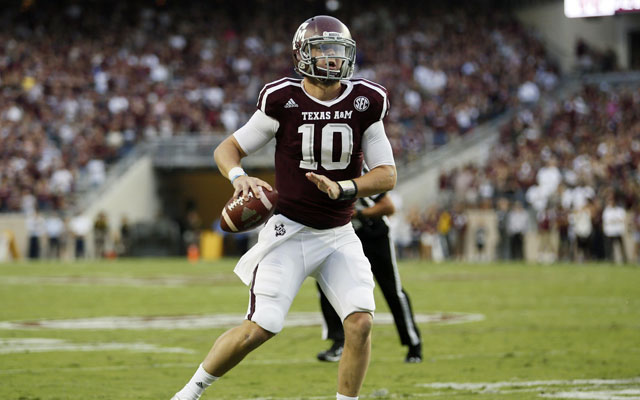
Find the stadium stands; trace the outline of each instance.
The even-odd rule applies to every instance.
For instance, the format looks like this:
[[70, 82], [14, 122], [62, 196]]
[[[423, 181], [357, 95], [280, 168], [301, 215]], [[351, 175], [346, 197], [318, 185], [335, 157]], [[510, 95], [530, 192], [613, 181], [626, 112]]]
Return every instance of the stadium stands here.
[[[511, 203], [526, 204], [537, 224], [537, 232], [553, 231], [560, 235], [560, 241], [577, 251], [580, 234], [580, 212], [586, 212], [588, 227], [584, 235], [585, 246], [590, 248], [590, 258], [601, 259], [606, 258], [603, 213], [608, 199], [612, 199], [630, 213], [631, 231], [637, 232], [637, 205], [640, 201], [640, 113], [640, 89], [637, 84], [611, 85], [605, 83], [598, 86], [586, 84], [570, 97], [540, 103], [535, 108], [523, 108], [501, 129], [499, 145], [493, 149], [486, 166], [479, 167], [470, 165], [464, 168], [443, 172], [440, 179], [441, 198], [445, 204], [451, 199], [463, 200], [469, 208], [495, 207], [501, 197]], [[572, 255], [567, 249], [558, 249], [560, 258], [567, 258]], [[573, 257], [579, 256], [574, 250]]]
[[[277, 4], [258, 10], [246, 9], [240, 14], [232, 4], [223, 2], [155, 2], [124, 2], [70, 3], [29, 2], [2, 11], [0, 33], [0, 66], [3, 71], [0, 116], [3, 122], [0, 137], [0, 211], [63, 210], [73, 206], [73, 195], [80, 184], [98, 186], [105, 180], [105, 169], [139, 142], [148, 138], [197, 134], [226, 135], [244, 122], [253, 111], [256, 94], [264, 84], [279, 77], [293, 74], [289, 56], [290, 36], [299, 22], [315, 11], [309, 5], [287, 5], [285, 15]], [[406, 163], [508, 108], [537, 99], [538, 93], [554, 84], [557, 75], [540, 42], [507, 14], [495, 12], [490, 15], [473, 10], [459, 11], [438, 8], [419, 12], [409, 3], [398, 4], [392, 15], [383, 2], [348, 2], [343, 10], [358, 42], [358, 75], [378, 81], [389, 89], [392, 106], [387, 128], [398, 162]]]
[[[133, 2], [116, 2], [76, 3], [26, 3], [5, 10], [0, 17], [0, 60], [2, 93], [0, 97], [0, 212], [69, 211], [76, 205], [74, 193], [104, 184], [108, 167], [145, 139], [201, 135], [221, 138], [249, 119], [258, 92], [265, 83], [293, 73], [289, 56], [290, 34], [307, 15], [325, 13], [324, 6], [296, 3], [284, 5], [277, 2], [259, 9], [244, 8], [242, 13], [227, 2]], [[499, 198], [521, 202], [539, 214], [554, 210], [547, 218], [571, 220], [561, 211], [579, 207], [587, 199], [593, 200], [593, 215], [600, 215], [605, 198], [615, 191], [629, 207], [638, 203], [638, 92], [612, 87], [587, 86], [571, 98], [549, 103], [539, 100], [559, 82], [558, 70], [535, 33], [524, 28], [506, 11], [431, 5], [427, 11], [424, 6], [398, 1], [392, 12], [384, 2], [345, 1], [338, 15], [348, 22], [358, 43], [357, 76], [374, 80], [388, 87], [392, 105], [386, 127], [399, 165], [406, 165], [507, 110], [519, 110], [501, 131], [500, 145], [494, 149], [486, 166], [471, 166], [442, 173], [440, 203], [424, 214], [410, 212], [414, 235], [446, 229], [436, 221], [446, 212], [454, 222], [462, 206], [494, 208]], [[583, 71], [617, 69], [611, 54], [600, 53], [583, 41], [576, 46], [577, 66]]]

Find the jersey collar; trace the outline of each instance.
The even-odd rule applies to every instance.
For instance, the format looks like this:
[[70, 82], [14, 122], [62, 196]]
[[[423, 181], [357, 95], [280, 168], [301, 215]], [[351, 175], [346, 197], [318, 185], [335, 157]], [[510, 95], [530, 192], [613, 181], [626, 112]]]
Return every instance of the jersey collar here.
[[303, 84], [301, 82], [300, 86], [304, 94], [313, 101], [317, 103], [326, 107], [330, 107], [338, 103], [348, 96], [353, 89], [353, 83], [348, 80], [340, 80], [341, 84], [345, 85], [346, 89], [341, 93], [341, 95], [334, 99], [327, 101], [323, 101], [316, 98], [307, 93], [305, 89]]

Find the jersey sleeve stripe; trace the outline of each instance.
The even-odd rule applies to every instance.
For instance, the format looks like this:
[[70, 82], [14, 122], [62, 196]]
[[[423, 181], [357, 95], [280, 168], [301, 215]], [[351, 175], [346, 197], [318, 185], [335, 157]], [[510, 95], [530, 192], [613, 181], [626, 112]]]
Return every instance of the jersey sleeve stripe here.
[[266, 114], [266, 104], [268, 96], [272, 93], [285, 87], [293, 85], [294, 86], [302, 86], [297, 82], [286, 81], [275, 86], [274, 86], [267, 89], [266, 86], [258, 105], [258, 108]]
[[372, 82], [365, 80], [353, 81], [354, 84], [360, 84], [378, 92], [382, 97], [383, 102], [382, 106], [382, 110], [380, 120], [382, 120], [386, 114], [387, 109], [388, 105], [387, 96], [387, 92], [385, 88]]
[[260, 92], [258, 97], [258, 101], [256, 105], [259, 109], [262, 102], [264, 96], [267, 90], [283, 83], [284, 82], [289, 82], [293, 84], [299, 83], [301, 81], [291, 78], [286, 77], [269, 83], [264, 86]]
[[385, 92], [387, 91], [385, 87], [384, 86], [372, 81], [363, 78], [353, 79], [352, 81], [360, 83], [366, 83], [370, 85], [375, 86], [385, 91]]
[[383, 106], [380, 118], [381, 121], [385, 116], [387, 112], [388, 103], [389, 103], [386, 95], [385, 94], [383, 101]]

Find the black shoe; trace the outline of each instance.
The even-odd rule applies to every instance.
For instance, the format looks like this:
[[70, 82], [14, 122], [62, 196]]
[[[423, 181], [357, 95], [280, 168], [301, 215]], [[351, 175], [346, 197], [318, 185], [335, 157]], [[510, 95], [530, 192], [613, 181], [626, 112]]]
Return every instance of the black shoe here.
[[407, 363], [418, 363], [422, 362], [422, 353], [421, 344], [416, 344], [418, 345], [409, 345], [409, 349], [405, 359], [406, 364]]
[[343, 350], [344, 343], [340, 342], [334, 342], [330, 348], [317, 354], [317, 359], [321, 361], [330, 362], [336, 362], [340, 360]]

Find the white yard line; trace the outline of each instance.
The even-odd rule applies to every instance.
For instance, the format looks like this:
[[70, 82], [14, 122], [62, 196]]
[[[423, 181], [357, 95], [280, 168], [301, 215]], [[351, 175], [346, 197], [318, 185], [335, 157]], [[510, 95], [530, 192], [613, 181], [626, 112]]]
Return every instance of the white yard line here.
[[548, 398], [565, 399], [601, 400], [640, 400], [640, 389], [624, 389], [622, 390], [598, 391], [591, 391], [585, 392], [581, 391], [567, 392], [562, 392], [550, 394], [541, 394], [540, 397]]
[[626, 379], [586, 379], [564, 380], [527, 381], [480, 382], [473, 383], [447, 382], [424, 383], [416, 384], [416, 386], [428, 388], [442, 389], [467, 390], [481, 390], [488, 391], [503, 388], [531, 387], [536, 386], [583, 385], [593, 385], [595, 386], [606, 385], [629, 384], [640, 383], [640, 377]]
[[[574, 399], [585, 400], [640, 400], [640, 387], [636, 386], [640, 383], [640, 377], [625, 379], [585, 379], [563, 380], [527, 381], [477, 382], [439, 382], [416, 384], [420, 387], [436, 389], [450, 389], [442, 395], [452, 395], [451, 390], [464, 391], [470, 391], [476, 394], [488, 394], [505, 395], [526, 392], [539, 392], [539, 397], [544, 398], [563, 399], [570, 400]], [[605, 386], [618, 386], [607, 390], [603, 390]], [[554, 392], [553, 386], [562, 386]], [[573, 387], [573, 390], [566, 390], [566, 386]]]
[[222, 282], [228, 282], [237, 280], [233, 274], [217, 273], [208, 275], [205, 277], [181, 276], [151, 277], [142, 277], [82, 276], [8, 276], [0, 277], [0, 284], [9, 285], [49, 285], [114, 286], [167, 286], [176, 287], [214, 284]]
[[[590, 400], [640, 400], [640, 388], [636, 387], [620, 388], [609, 390], [602, 390], [605, 385], [633, 385], [640, 384], [640, 377], [625, 379], [587, 379], [532, 381], [472, 382], [438, 382], [417, 384], [418, 387], [437, 389], [449, 389], [444, 391], [411, 394], [412, 398], [450, 397], [454, 394], [450, 390], [473, 391], [479, 394], [492, 393], [499, 395], [515, 394], [525, 392], [546, 391], [538, 396], [542, 398]], [[44, 368], [10, 369], [0, 370], [0, 375], [22, 374], [26, 373], [35, 374], [53, 371], [58, 372], [70, 372], [74, 373], [91, 371], [95, 372], [125, 370], [138, 370], [142, 368], [149, 368], [194, 369], [194, 363], [166, 363], [162, 364], [108, 366], [68, 368]], [[260, 360], [245, 360], [243, 364], [293, 364], [318, 363], [313, 357], [304, 359]], [[398, 394], [390, 393], [385, 389], [378, 389], [369, 395], [361, 394], [360, 399], [391, 398], [406, 398], [405, 394]], [[304, 397], [277, 397], [245, 398], [239, 400], [300, 400]], [[551, 386], [577, 386], [573, 392], [565, 390], [554, 393], [549, 393]], [[320, 400], [329, 399], [335, 399], [335, 395], [306, 397], [304, 399]]]
[[[91, 329], [109, 330], [116, 329], [138, 330], [157, 329], [202, 329], [234, 327], [244, 320], [244, 314], [211, 314], [206, 315], [154, 316], [120, 316], [55, 320], [13, 321], [0, 321], [0, 330], [22, 330], [65, 329], [76, 330]], [[421, 313], [415, 315], [416, 323], [454, 324], [481, 321], [485, 318], [482, 314], [475, 314], [452, 312], [436, 312], [427, 314]], [[320, 312], [293, 312], [288, 314], [285, 323], [285, 327], [321, 325], [323, 320]], [[390, 313], [375, 313], [374, 324], [393, 324], [393, 318]]]
[[22, 338], [0, 339], [0, 354], [32, 353], [51, 352], [58, 352], [65, 351], [69, 352], [104, 351], [129, 351], [151, 353], [195, 353], [190, 349], [175, 347], [159, 347], [155, 345], [146, 343], [119, 343], [115, 342], [101, 343], [76, 343], [67, 341], [62, 339], [40, 338]]
[[30, 368], [8, 369], [0, 370], [0, 375], [7, 375], [28, 373], [39, 374], [53, 371], [58, 372], [74, 372], [76, 373], [80, 371], [86, 372], [91, 371], [96, 372], [126, 370], [124, 371], [132, 370], [136, 370], [152, 368], [190, 368], [194, 369], [195, 368], [193, 363], [166, 363], [164, 364], [127, 365], [111, 366], [81, 367], [70, 367]]

